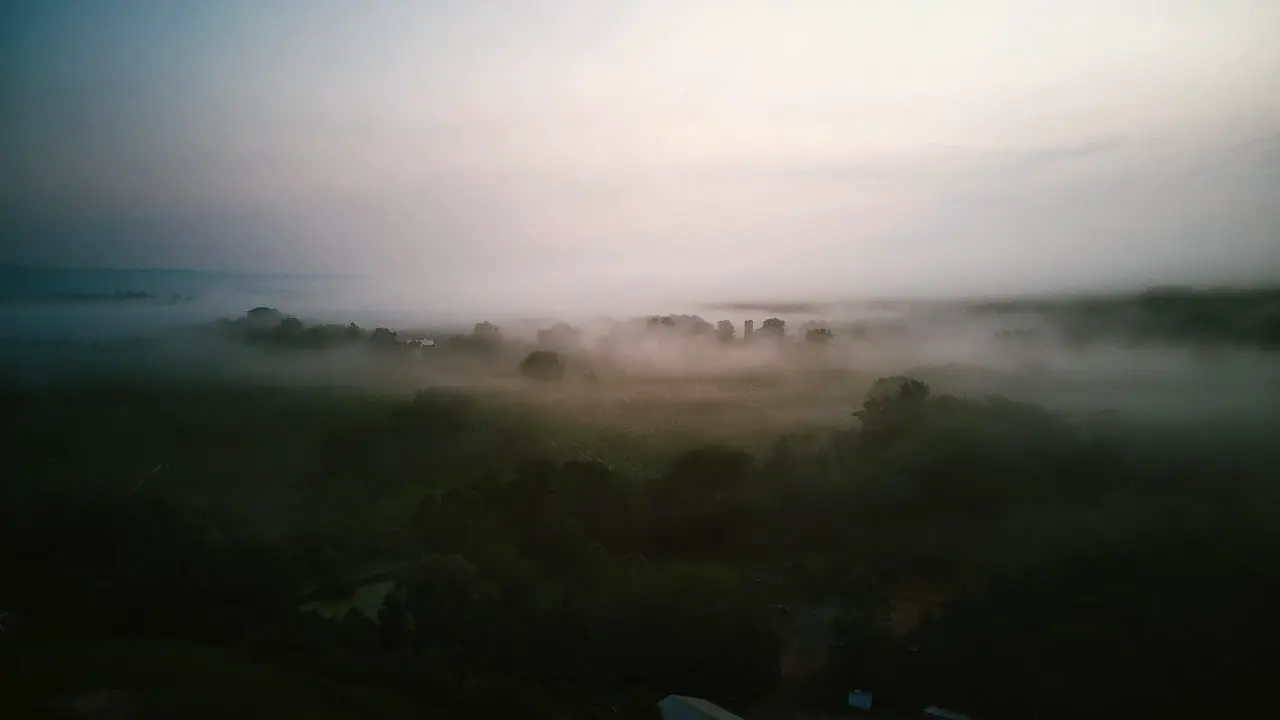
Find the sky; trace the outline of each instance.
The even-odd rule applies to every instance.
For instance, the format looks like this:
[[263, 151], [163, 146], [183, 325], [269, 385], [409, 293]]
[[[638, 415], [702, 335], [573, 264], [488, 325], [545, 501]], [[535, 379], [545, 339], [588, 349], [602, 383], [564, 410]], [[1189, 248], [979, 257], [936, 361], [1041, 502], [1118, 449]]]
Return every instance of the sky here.
[[1280, 4], [1271, 0], [954, 0], [538, 0], [434, 1], [222, 0], [216, 3], [50, 0], [0, 5], [0, 263], [354, 273], [418, 282], [457, 296], [522, 299], [554, 295], [591, 302], [610, 297], [677, 294], [724, 298], [827, 298], [1052, 291], [1181, 283], [1280, 281]]

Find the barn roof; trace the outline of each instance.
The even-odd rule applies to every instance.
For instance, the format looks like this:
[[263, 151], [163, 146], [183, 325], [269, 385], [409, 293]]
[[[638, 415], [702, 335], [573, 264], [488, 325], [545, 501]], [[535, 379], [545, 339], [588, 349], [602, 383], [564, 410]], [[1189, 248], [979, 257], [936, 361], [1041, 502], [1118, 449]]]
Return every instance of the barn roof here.
[[744, 720], [740, 717], [704, 699], [678, 695], [669, 695], [658, 703], [663, 720]]

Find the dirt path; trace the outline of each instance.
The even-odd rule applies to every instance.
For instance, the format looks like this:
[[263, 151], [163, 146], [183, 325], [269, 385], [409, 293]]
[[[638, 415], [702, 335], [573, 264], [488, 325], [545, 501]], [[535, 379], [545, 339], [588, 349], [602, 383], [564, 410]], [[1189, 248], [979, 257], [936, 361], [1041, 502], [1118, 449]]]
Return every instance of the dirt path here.
[[807, 681], [825, 665], [831, 642], [831, 625], [838, 612], [834, 603], [794, 608], [780, 619], [780, 631], [786, 642], [781, 664], [781, 678], [774, 692], [755, 706], [746, 716], [746, 720], [827, 720], [828, 716], [798, 712], [800, 696]]
[[832, 625], [838, 614], [837, 604], [833, 601], [823, 605], [816, 605], [794, 608], [783, 617], [780, 630], [787, 643], [782, 660], [782, 676], [775, 691], [744, 715], [745, 720], [848, 720], [864, 716], [870, 720], [897, 720], [908, 716], [880, 711], [831, 713], [802, 711], [802, 694], [808, 681], [825, 666], [832, 643]]

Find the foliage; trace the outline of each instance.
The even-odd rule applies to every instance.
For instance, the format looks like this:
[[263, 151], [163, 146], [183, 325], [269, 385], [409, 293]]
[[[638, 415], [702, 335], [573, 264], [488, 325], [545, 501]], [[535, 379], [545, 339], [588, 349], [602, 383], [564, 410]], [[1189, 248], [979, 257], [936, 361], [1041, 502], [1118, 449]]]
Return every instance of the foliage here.
[[654, 316], [647, 319], [646, 326], [651, 331], [655, 330], [675, 333], [688, 337], [695, 337], [713, 334], [717, 327], [697, 315], [674, 315]]
[[[1142, 716], [1199, 717], [1265, 703], [1264, 686], [1277, 670], [1271, 650], [1280, 634], [1269, 609], [1276, 601], [1278, 559], [1270, 552], [1263, 557], [1243, 558], [1211, 541], [1207, 544], [1186, 542], [1122, 553], [1088, 554], [993, 578], [980, 595], [958, 598], [923, 628], [920, 638], [920, 683], [954, 704], [980, 708], [1001, 717], [1127, 717]], [[974, 683], [974, 679], [999, 677], [999, 683]]]
[[[775, 686], [789, 637], [774, 611], [777, 604], [838, 608], [827, 668], [808, 688], [816, 705], [832, 705], [855, 682], [909, 713], [928, 701], [971, 709], [982, 717], [1207, 713], [1210, 705], [1259, 699], [1274, 676], [1275, 628], [1265, 616], [1278, 584], [1271, 463], [1241, 451], [1227, 463], [1175, 438], [1147, 445], [1123, 428], [1093, 429], [1041, 407], [996, 397], [964, 398], [936, 392], [915, 378], [897, 376], [875, 382], [849, 428], [781, 436], [762, 452], [726, 445], [660, 447], [668, 462], [642, 473], [605, 452], [575, 458], [550, 452], [550, 419], [466, 393], [435, 390], [404, 398], [277, 390], [108, 388], [6, 393], [0, 411], [24, 421], [0, 439], [8, 471], [0, 482], [0, 605], [41, 633], [166, 637], [247, 644], [256, 653], [339, 681], [364, 683], [440, 703], [458, 715], [489, 712], [500, 694], [508, 711], [536, 717], [593, 712], [621, 699], [681, 692], [748, 707]], [[297, 598], [308, 589], [344, 586], [370, 575], [398, 582], [374, 620], [352, 612], [340, 621], [296, 614]], [[265, 332], [304, 343], [312, 328], [279, 320]], [[333, 326], [321, 334], [357, 337], [358, 327]], [[1074, 703], [1082, 686], [1095, 693], [1088, 707]], [[925, 608], [920, 622], [906, 622], [908, 607]], [[574, 440], [588, 437], [588, 429], [560, 429]]]
[[1230, 345], [1270, 349], [1280, 348], [1280, 290], [1274, 287], [1246, 289], [1155, 287], [1137, 294], [1056, 299], [999, 301], [976, 304], [971, 308], [978, 313], [1031, 313], [1047, 319], [1067, 341], [1078, 344], [1111, 343], [1119, 341], [1153, 344], [1185, 344]]
[[536, 380], [563, 380], [565, 373], [565, 363], [557, 352], [544, 350], [537, 350], [528, 354], [520, 364], [521, 373], [528, 378]]
[[772, 317], [765, 320], [758, 331], [761, 333], [772, 335], [780, 339], [786, 337], [786, 321], [775, 317]]
[[382, 327], [377, 327], [373, 332], [370, 338], [370, 344], [376, 348], [382, 348], [395, 347], [398, 343], [398, 335], [395, 331]]
[[257, 307], [247, 312], [245, 316], [236, 320], [221, 320], [213, 324], [210, 329], [215, 335], [248, 345], [277, 349], [295, 349], [318, 350], [354, 347], [367, 338], [374, 346], [395, 345], [395, 332], [385, 328], [379, 328], [370, 337], [355, 322], [347, 325], [325, 324], [308, 326], [299, 319], [267, 307]]
[[834, 337], [832, 331], [826, 328], [811, 328], [805, 334], [805, 341], [811, 344], [822, 344], [829, 343]]

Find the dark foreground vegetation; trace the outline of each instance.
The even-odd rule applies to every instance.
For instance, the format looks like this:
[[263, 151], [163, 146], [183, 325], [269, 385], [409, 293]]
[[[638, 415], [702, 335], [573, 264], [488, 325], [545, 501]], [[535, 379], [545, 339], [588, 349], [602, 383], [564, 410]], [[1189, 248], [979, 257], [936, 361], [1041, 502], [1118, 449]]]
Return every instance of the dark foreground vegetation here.
[[[64, 716], [97, 705], [143, 717], [621, 717], [655, 717], [655, 700], [669, 693], [706, 697], [751, 719], [840, 712], [849, 689], [873, 690], [877, 710], [911, 716], [932, 703], [986, 718], [1217, 717], [1264, 706], [1280, 675], [1280, 629], [1270, 610], [1280, 605], [1280, 451], [1256, 412], [1169, 419], [1061, 412], [999, 396], [950, 394], [903, 375], [857, 385], [857, 372], [833, 363], [853, 336], [811, 324], [792, 334], [778, 317], [742, 332], [689, 315], [642, 319], [591, 347], [567, 324], [538, 332], [536, 342], [508, 340], [489, 322], [454, 335], [306, 323], [268, 307], [181, 337], [205, 362], [162, 370], [163, 359], [38, 384], [19, 371], [0, 393], [6, 432], [0, 436], [0, 674], [4, 717]], [[1177, 317], [1146, 336], [1267, 346], [1271, 325], [1258, 296], [1192, 302], [1168, 292], [1147, 294], [1142, 318]], [[1112, 322], [1143, 338], [1120, 305], [1035, 308], [1099, 339]], [[641, 346], [660, 359], [703, 363], [694, 371], [637, 376], [633, 350]], [[841, 404], [839, 421], [796, 421], [780, 404]], [[245, 362], [269, 358], [282, 381], [249, 381]], [[326, 375], [303, 370], [321, 357], [346, 358]], [[1217, 316], [1244, 302], [1254, 310], [1233, 326]], [[453, 372], [453, 389], [405, 390]], [[729, 356], [767, 364], [728, 373]]]
[[[408, 399], [332, 391], [119, 386], [10, 391], [3, 396], [5, 466], [0, 513], [0, 606], [8, 706], [32, 713], [56, 697], [103, 690], [123, 692], [142, 714], [194, 717], [267, 709], [323, 717], [400, 716], [423, 709], [488, 716], [501, 710], [527, 717], [652, 717], [654, 700], [670, 691], [708, 697], [746, 715], [771, 703], [836, 710], [850, 687], [873, 688], [880, 706], [910, 710], [935, 702], [989, 717], [1210, 717], [1253, 702], [1262, 707], [1277, 675], [1280, 561], [1273, 451], [1213, 432], [1212, 418], [1183, 435], [1074, 424], [1043, 408], [1001, 399], [940, 396], [918, 381], [895, 377], [876, 385], [848, 428], [778, 440], [769, 448], [664, 446], [666, 470], [639, 476], [547, 433], [537, 418], [460, 392], [426, 391]], [[300, 612], [300, 605], [390, 578], [372, 610]], [[797, 632], [823, 633], [831, 645], [819, 670], [797, 676], [787, 669]], [[834, 623], [796, 632], [790, 617], [819, 607], [837, 611]]]

